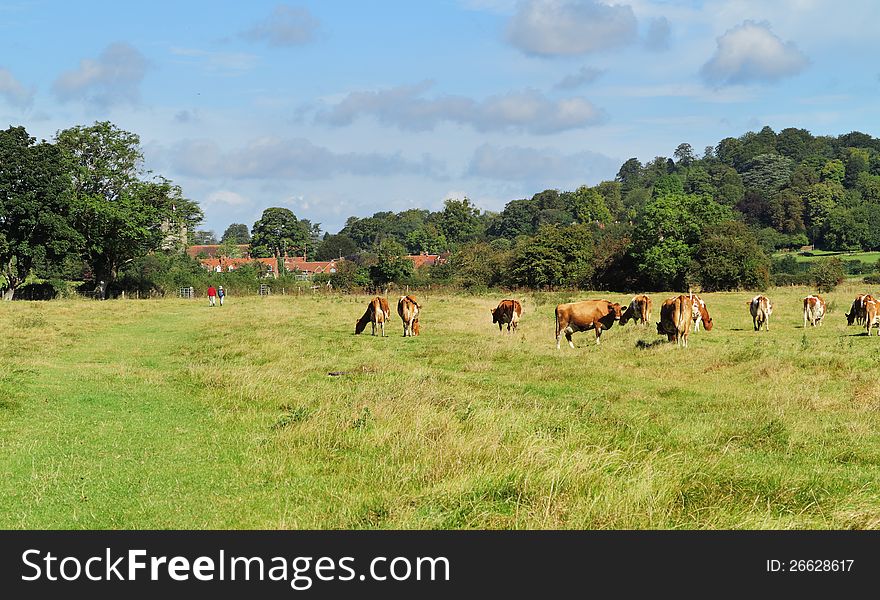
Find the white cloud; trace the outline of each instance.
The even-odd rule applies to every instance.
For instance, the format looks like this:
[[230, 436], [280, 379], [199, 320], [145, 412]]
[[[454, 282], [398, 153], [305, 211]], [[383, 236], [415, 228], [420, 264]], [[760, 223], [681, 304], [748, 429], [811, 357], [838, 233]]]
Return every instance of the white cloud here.
[[32, 105], [35, 92], [33, 88], [27, 88], [14, 77], [11, 72], [4, 68], [0, 68], [0, 95], [11, 105], [21, 108], [26, 108]]
[[140, 96], [140, 85], [148, 68], [148, 61], [137, 49], [126, 43], [114, 43], [105, 48], [97, 59], [83, 59], [78, 69], [62, 73], [53, 84], [53, 90], [60, 101], [85, 100], [103, 106], [119, 104], [137, 104]]
[[191, 62], [197, 61], [206, 65], [207, 69], [211, 71], [238, 74], [251, 70], [256, 66], [258, 59], [256, 55], [238, 52], [217, 52], [185, 47], [173, 47], [169, 50], [176, 56], [184, 58]]
[[570, 154], [564, 154], [555, 149], [542, 149], [516, 146], [500, 147], [484, 144], [476, 149], [467, 170], [467, 175], [492, 179], [542, 182], [555, 188], [564, 182], [571, 185], [612, 177], [619, 167], [620, 161], [598, 153], [587, 151]]
[[721, 85], [740, 84], [756, 82], [774, 82], [801, 72], [809, 63], [808, 58], [791, 42], [784, 42], [770, 30], [770, 25], [747, 20], [717, 38], [717, 48], [714, 55], [702, 67], [700, 72], [705, 82]]
[[514, 130], [537, 134], [549, 134], [596, 124], [604, 120], [604, 113], [585, 98], [576, 97], [552, 101], [536, 90], [527, 90], [492, 96], [480, 101], [463, 96], [449, 95], [426, 99], [423, 94], [431, 85], [430, 81], [414, 85], [398, 87], [377, 91], [351, 93], [336, 105], [317, 114], [316, 121], [338, 126], [348, 125], [361, 115], [373, 116], [381, 123], [413, 131], [431, 130], [444, 121], [470, 126], [480, 132]]
[[235, 192], [228, 190], [218, 190], [208, 194], [204, 200], [205, 204], [218, 205], [224, 205], [232, 207], [244, 206], [252, 203], [249, 199]]
[[511, 44], [527, 54], [543, 56], [563, 56], [578, 55], [620, 47], [632, 43], [637, 38], [637, 20], [631, 7], [627, 5], [608, 5], [590, 0], [525, 0], [519, 5], [516, 13], [507, 24], [506, 37]]
[[670, 45], [670, 39], [671, 31], [669, 21], [664, 17], [659, 17], [651, 20], [644, 38], [644, 45], [649, 50], [656, 51], [660, 51], [668, 49]]
[[225, 151], [210, 140], [185, 140], [170, 149], [169, 154], [173, 170], [185, 175], [204, 178], [257, 179], [301, 179], [305, 180], [326, 179], [338, 174], [348, 174], [364, 176], [383, 176], [401, 174], [414, 174], [431, 177], [442, 177], [442, 165], [427, 155], [417, 162], [406, 159], [398, 154], [356, 153], [337, 153], [303, 139], [282, 139], [274, 137], [264, 137], [250, 141], [246, 146]]
[[266, 41], [270, 46], [279, 47], [303, 45], [313, 41], [320, 22], [305, 8], [293, 7], [285, 5], [277, 5], [271, 15], [248, 30], [242, 33], [243, 38], [253, 41]]
[[603, 72], [603, 70], [591, 67], [583, 66], [578, 72], [568, 75], [554, 85], [555, 89], [568, 90], [577, 88], [594, 82]]

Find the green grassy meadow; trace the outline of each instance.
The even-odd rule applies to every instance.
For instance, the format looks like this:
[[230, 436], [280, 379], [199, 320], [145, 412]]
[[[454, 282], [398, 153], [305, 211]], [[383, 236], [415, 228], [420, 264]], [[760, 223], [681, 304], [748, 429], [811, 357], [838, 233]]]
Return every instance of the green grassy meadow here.
[[793, 255], [798, 263], [813, 263], [825, 259], [835, 257], [845, 261], [853, 261], [857, 260], [865, 264], [874, 265], [880, 260], [880, 252], [839, 252], [820, 250], [815, 250], [810, 252], [808, 257], [801, 253], [789, 253], [781, 252], [774, 254], [773, 258], [782, 258], [788, 255]]
[[[208, 308], [202, 300], [12, 302], [0, 306], [0, 326], [7, 348], [0, 366], [0, 528], [750, 528], [880, 528], [880, 338], [845, 324], [844, 312], [861, 287], [849, 284], [826, 296], [830, 310], [822, 327], [803, 329], [801, 302], [807, 288], [770, 289], [775, 308], [768, 332], [753, 332], [747, 305], [752, 293], [703, 294], [716, 325], [712, 332], [693, 333], [687, 350], [661, 341], [654, 326], [612, 327], [597, 348], [592, 332], [574, 334], [576, 349], [555, 349], [553, 312], [556, 302], [594, 298], [628, 301], [629, 296], [601, 292], [520, 294], [525, 312], [517, 335], [499, 334], [488, 313], [502, 296], [417, 295], [422, 303], [422, 336], [405, 339], [396, 314], [384, 338], [352, 335], [355, 321], [363, 312], [367, 296], [302, 296], [229, 298], [226, 307]], [[662, 301], [670, 294], [653, 294], [655, 321]]]

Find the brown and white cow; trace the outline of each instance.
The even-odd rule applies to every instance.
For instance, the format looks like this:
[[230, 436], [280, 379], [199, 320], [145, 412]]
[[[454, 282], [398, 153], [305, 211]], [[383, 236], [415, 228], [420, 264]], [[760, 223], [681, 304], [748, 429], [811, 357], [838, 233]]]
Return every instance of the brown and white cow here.
[[570, 346], [574, 348], [571, 335], [576, 332], [594, 329], [596, 333], [596, 343], [599, 344], [602, 331], [611, 328], [615, 321], [619, 321], [623, 313], [623, 309], [620, 304], [604, 300], [590, 300], [557, 305], [555, 310], [556, 322], [556, 348], [559, 349], [563, 332]]
[[821, 325], [826, 311], [826, 304], [823, 298], [818, 295], [811, 295], [803, 298], [804, 316], [804, 327], [806, 327], [808, 322], [812, 326]]
[[860, 325], [865, 325], [867, 302], [870, 300], [875, 300], [873, 296], [869, 294], [863, 294], [856, 297], [852, 303], [850, 311], [845, 314], [849, 325], [856, 323]]
[[705, 302], [696, 294], [689, 295], [692, 299], [692, 311], [693, 331], [695, 332], [699, 331], [701, 322], [707, 332], [712, 330], [713, 322], [707, 310]]
[[642, 324], [646, 324], [651, 320], [652, 302], [651, 298], [646, 295], [638, 295], [633, 297], [629, 305], [624, 312], [620, 320], [620, 326], [624, 325], [630, 320]]
[[419, 335], [419, 315], [421, 307], [413, 296], [401, 296], [399, 300], [397, 310], [403, 322], [404, 333], [404, 337]]
[[493, 317], [493, 323], [497, 323], [501, 333], [503, 324], [507, 324], [507, 331], [515, 333], [519, 319], [522, 313], [522, 307], [520, 302], [516, 300], [502, 300], [495, 309], [490, 310]]
[[367, 323], [371, 323], [372, 327], [372, 335], [376, 335], [377, 325], [381, 330], [381, 336], [386, 338], [385, 329], [385, 323], [391, 315], [389, 305], [386, 298], [380, 297], [376, 297], [369, 301], [365, 314], [356, 322], [355, 334], [359, 334], [363, 332]]
[[669, 341], [674, 341], [679, 345], [687, 348], [687, 343], [693, 321], [692, 315], [694, 303], [692, 296], [682, 295], [666, 300], [660, 307], [660, 320], [657, 324], [657, 334], [666, 335]]
[[878, 331], [877, 335], [880, 336], [880, 303], [868, 294], [868, 298], [865, 302], [865, 322], [866, 334], [870, 336], [872, 327], [878, 327]]
[[769, 331], [769, 319], [772, 313], [772, 303], [765, 295], [757, 295], [749, 302], [750, 312], [753, 319], [754, 330], [759, 331], [763, 325], [765, 331]]

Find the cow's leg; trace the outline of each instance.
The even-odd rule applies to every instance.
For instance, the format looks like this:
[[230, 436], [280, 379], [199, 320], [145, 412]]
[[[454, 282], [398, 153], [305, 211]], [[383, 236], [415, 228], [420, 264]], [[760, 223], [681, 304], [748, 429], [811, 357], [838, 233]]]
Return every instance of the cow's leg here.
[[572, 335], [574, 331], [571, 327], [572, 326], [570, 326], [565, 329], [565, 335], [569, 345], [573, 350], [575, 347], [572, 340]]
[[382, 337], [386, 337], [385, 330], [385, 323], [383, 320], [380, 324], [381, 334]]
[[596, 334], [596, 344], [599, 345], [600, 343], [600, 339], [602, 331], [602, 328], [601, 323], [597, 322], [599, 321], [594, 321], [594, 327]]
[[757, 317], [753, 317], [753, 326], [755, 331], [758, 331], [760, 328]]

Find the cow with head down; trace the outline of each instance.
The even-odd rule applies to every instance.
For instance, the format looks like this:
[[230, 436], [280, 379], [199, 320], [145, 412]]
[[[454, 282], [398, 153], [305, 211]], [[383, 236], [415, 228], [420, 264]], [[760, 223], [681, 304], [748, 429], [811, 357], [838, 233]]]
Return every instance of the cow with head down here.
[[824, 299], [818, 295], [811, 295], [803, 298], [804, 316], [804, 329], [809, 324], [813, 327], [822, 324], [826, 311], [826, 304]]
[[377, 296], [368, 303], [365, 313], [356, 323], [355, 334], [361, 334], [365, 329], [368, 322], [372, 327], [372, 335], [376, 336], [377, 327], [381, 328], [381, 336], [386, 338], [385, 331], [385, 324], [391, 314], [389, 305], [386, 298]]
[[765, 331], [769, 331], [769, 319], [772, 313], [772, 303], [765, 295], [757, 295], [749, 302], [750, 312], [753, 319], [754, 330], [759, 331], [763, 325]]
[[705, 302], [696, 294], [692, 294], [688, 296], [692, 299], [692, 310], [693, 332], [699, 332], [701, 323], [706, 331], [711, 331], [713, 324], [712, 319], [708, 312]]
[[584, 301], [557, 305], [555, 312], [556, 320], [556, 349], [560, 349], [561, 338], [564, 333], [570, 347], [574, 348], [571, 334], [581, 331], [595, 330], [596, 343], [599, 344], [602, 331], [611, 328], [615, 322], [620, 320], [623, 313], [623, 309], [620, 304], [604, 300], [589, 300]]
[[502, 300], [495, 309], [490, 310], [493, 317], [493, 323], [497, 323], [501, 333], [503, 324], [507, 324], [507, 328], [508, 332], [515, 333], [519, 319], [522, 313], [522, 307], [520, 302], [516, 300]]
[[668, 341], [675, 341], [677, 345], [687, 347], [689, 337], [693, 321], [692, 315], [694, 304], [693, 298], [686, 295], [682, 295], [666, 300], [660, 307], [660, 320], [657, 324], [657, 334], [662, 335], [667, 335]]
[[638, 295], [633, 297], [629, 305], [624, 312], [620, 320], [621, 327], [631, 320], [640, 324], [646, 324], [651, 320], [652, 302], [651, 298], [646, 295]]
[[869, 294], [861, 294], [854, 299], [849, 312], [845, 314], [849, 325], [856, 323], [863, 326], [867, 317], [867, 306], [869, 301], [873, 301], [875, 300], [873, 296]]
[[399, 315], [403, 322], [403, 337], [418, 336], [420, 331], [419, 322], [419, 316], [421, 307], [413, 296], [408, 295], [406, 296], [401, 296], [399, 300], [397, 309]]

